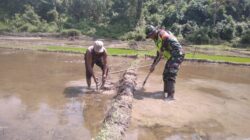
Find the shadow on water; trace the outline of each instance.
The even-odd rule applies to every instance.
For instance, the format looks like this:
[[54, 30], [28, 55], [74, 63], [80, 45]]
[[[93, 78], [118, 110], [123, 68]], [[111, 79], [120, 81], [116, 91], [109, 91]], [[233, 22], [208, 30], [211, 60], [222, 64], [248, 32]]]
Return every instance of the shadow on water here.
[[139, 100], [143, 100], [145, 98], [160, 99], [164, 98], [163, 97], [162, 91], [147, 92], [146, 92], [142, 89], [138, 90], [137, 90], [134, 95], [134, 98]]
[[87, 94], [98, 94], [98, 92], [91, 88], [92, 89], [88, 89], [88, 87], [86, 86], [69, 86], [71, 87], [66, 87], [64, 90], [63, 94], [64, 94], [66, 98], [79, 97], [80, 95]]

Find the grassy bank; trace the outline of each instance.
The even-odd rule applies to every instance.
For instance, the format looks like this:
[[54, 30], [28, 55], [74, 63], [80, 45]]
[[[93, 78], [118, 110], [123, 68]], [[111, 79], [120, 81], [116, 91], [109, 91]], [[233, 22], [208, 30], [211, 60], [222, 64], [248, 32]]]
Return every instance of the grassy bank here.
[[214, 55], [198, 54], [194, 54], [196, 55], [191, 54], [187, 54], [186, 57], [186, 59], [200, 59], [214, 61], [228, 62], [239, 63], [250, 63], [250, 58], [243, 57], [239, 57], [223, 56]]
[[[200, 60], [200, 59], [204, 60], [215, 61], [225, 62], [240, 63], [250, 63], [250, 58], [244, 57], [225, 56], [219, 55], [210, 55], [198, 53], [192, 54], [191, 53], [187, 53], [185, 58], [188, 59], [196, 59]], [[107, 48], [108, 54], [111, 55], [116, 55], [120, 56], [125, 55], [129, 55], [134, 56], [132, 55], [144, 56], [146, 55], [151, 56], [155, 56], [155, 50], [145, 51], [147, 50], [137, 50], [118, 48]], [[77, 48], [69, 47], [53, 46], [49, 46], [45, 48], [42, 50], [59, 52], [66, 52], [81, 53], [85, 53], [86, 49], [87, 48]]]
[[[116, 55], [120, 56], [125, 55], [136, 55], [140, 56], [149, 55], [151, 56], [155, 54], [155, 51], [153, 50], [148, 51], [144, 50], [136, 50], [124, 48], [107, 48], [108, 54], [111, 55]], [[79, 53], [84, 53], [86, 52], [86, 48], [77, 48], [69, 47], [53, 46], [47, 46], [49, 47], [43, 48], [43, 50], [50, 51], [68, 52]]]

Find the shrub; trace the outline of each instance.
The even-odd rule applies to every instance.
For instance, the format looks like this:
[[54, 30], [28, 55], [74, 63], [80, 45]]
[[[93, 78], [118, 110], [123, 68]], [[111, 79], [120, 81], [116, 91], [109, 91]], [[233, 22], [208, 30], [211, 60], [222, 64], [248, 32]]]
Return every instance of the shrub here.
[[4, 23], [0, 22], [0, 33], [5, 32], [9, 32], [11, 30], [9, 26], [8, 26]]
[[192, 42], [198, 44], [205, 44], [209, 43], [210, 39], [208, 35], [208, 30], [207, 28], [203, 28], [203, 29], [198, 30], [187, 36], [187, 39]]
[[21, 16], [22, 20], [23, 20], [27, 23], [31, 23], [33, 25], [38, 25], [40, 22], [40, 18], [37, 14], [37, 12], [36, 14], [33, 7], [29, 5], [25, 5], [25, 11]]
[[152, 15], [147, 15], [145, 18], [145, 20], [149, 23], [147, 24], [156, 25], [161, 25], [164, 18], [164, 16], [163, 15], [155, 14], [150, 14]]
[[184, 38], [190, 34], [191, 34], [197, 30], [199, 28], [195, 22], [190, 21], [188, 22], [182, 26], [182, 30], [181, 31], [182, 35]]
[[48, 22], [57, 22], [58, 20], [58, 16], [59, 16], [58, 12], [54, 9], [47, 12], [47, 18]]
[[250, 30], [249, 30], [245, 32], [242, 37], [240, 42], [243, 44], [250, 44]]
[[78, 23], [77, 28], [81, 30], [82, 34], [89, 35], [94, 35], [96, 32], [96, 28], [95, 30], [96, 25], [95, 25], [91, 22], [86, 21], [82, 21]]
[[44, 21], [40, 19], [40, 18], [35, 12], [33, 7], [29, 5], [25, 5], [25, 9], [24, 13], [19, 14], [15, 14], [15, 15], [11, 21], [9, 23], [12, 30], [12, 31], [21, 32], [46, 32], [47, 30], [48, 25], [47, 22]]
[[219, 34], [220, 38], [224, 40], [229, 41], [233, 39], [235, 35], [235, 23], [231, 16], [229, 16], [224, 20], [223, 20], [216, 25], [217, 31]]
[[248, 28], [246, 23], [242, 22], [241, 23], [237, 23], [235, 29], [235, 35], [239, 37], [244, 33], [247, 28]]
[[58, 25], [54, 22], [50, 22], [52, 23], [49, 23], [47, 28], [47, 32], [55, 32], [59, 30], [58, 27]]
[[216, 39], [220, 39], [220, 36], [216, 27], [213, 28], [212, 26], [208, 32], [208, 36], [211, 38]]
[[163, 25], [168, 28], [174, 25], [172, 24], [176, 24], [177, 21], [178, 23], [179, 17], [177, 13], [177, 11], [172, 11], [174, 12], [170, 12], [167, 14], [166, 15], [163, 21], [162, 20], [162, 25]]
[[105, 26], [107, 25], [100, 25], [96, 27], [96, 31], [95, 35], [100, 36], [109, 37], [117, 39], [122, 37], [125, 34], [130, 31], [131, 31], [131, 27], [130, 29], [129, 25], [125, 24], [108, 24], [110, 25]]
[[181, 32], [181, 25], [180, 25], [176, 23], [174, 23], [170, 29], [172, 33], [173, 32], [177, 37]]
[[236, 34], [237, 36], [241, 36], [242, 32], [243, 34], [244, 29], [242, 25], [236, 25]]
[[234, 28], [233, 28], [230, 26], [226, 26], [221, 30], [220, 35], [220, 37], [221, 39], [229, 41], [233, 39], [234, 35]]
[[127, 33], [121, 37], [120, 38], [120, 39], [125, 40], [133, 40], [140, 41], [145, 39], [145, 36], [144, 27], [139, 28], [139, 27], [134, 30], [136, 31], [131, 31]]
[[71, 37], [80, 36], [81, 34], [81, 32], [79, 30], [75, 29], [66, 29], [68, 30], [63, 30], [61, 33], [61, 35], [67, 37]]
[[146, 36], [142, 34], [135, 31], [132, 31], [127, 33], [121, 37], [119, 38], [122, 40], [134, 40], [139, 41], [144, 39], [145, 37]]
[[27, 23], [25, 24], [24, 24], [18, 28], [18, 31], [21, 32], [31, 32], [37, 29], [36, 28], [36, 27], [30, 24], [31, 23]]

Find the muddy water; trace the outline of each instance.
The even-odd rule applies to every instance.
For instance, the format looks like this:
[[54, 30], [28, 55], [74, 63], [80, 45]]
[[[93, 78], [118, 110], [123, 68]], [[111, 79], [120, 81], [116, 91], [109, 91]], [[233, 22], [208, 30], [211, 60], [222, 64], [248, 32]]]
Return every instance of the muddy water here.
[[[237, 139], [241, 140], [250, 138], [250, 88], [250, 67], [244, 67], [215, 64], [207, 64], [184, 62], [182, 66], [177, 80], [176, 89], [176, 101], [167, 103], [162, 100], [162, 71], [164, 66], [164, 62], [161, 62], [154, 73], [150, 78], [144, 90], [138, 90], [135, 96], [132, 119], [132, 124], [127, 139], [150, 140], [159, 140], [163, 139], [170, 140], [191, 140], [210, 139], [215, 140], [228, 139], [233, 140]], [[138, 75], [139, 81], [143, 81], [148, 70], [144, 70], [140, 70]]]
[[[28, 51], [21, 51], [5, 49], [0, 49], [0, 139], [5, 140], [20, 139], [24, 140], [31, 139], [41, 140], [52, 139], [66, 139], [71, 140], [86, 139], [90, 139], [97, 133], [99, 126], [103, 119], [105, 110], [111, 96], [96, 94], [86, 94], [90, 92], [83, 92], [86, 88], [85, 79], [85, 73], [84, 64], [82, 63], [83, 55], [76, 55], [53, 53], [43, 53]], [[121, 68], [115, 64], [121, 64], [122, 59], [117, 58], [111, 62], [114, 62], [113, 71]], [[78, 81], [78, 85], [69, 85], [69, 83], [73, 81]], [[125, 61], [123, 66], [126, 67]]]
[[[57, 139], [75, 140], [82, 139], [87, 140], [96, 135], [98, 131], [105, 112], [113, 95], [104, 95], [91, 92], [86, 89], [84, 64], [82, 62], [82, 55], [77, 55], [54, 53], [44, 53], [29, 51], [20, 51], [5, 49], [0, 49], [0, 140], [19, 139], [23, 140], [30, 139], [44, 140]], [[224, 65], [188, 63], [183, 64], [177, 80], [176, 91], [176, 101], [172, 103], [166, 103], [162, 101], [161, 90], [162, 92], [162, 80], [161, 76], [164, 63], [160, 63], [156, 70], [150, 77], [146, 85], [144, 90], [138, 90], [135, 96], [131, 126], [125, 139], [142, 140], [156, 140], [167, 139], [171, 140], [188, 139], [241, 139], [250, 137], [250, 101], [250, 71], [249, 67], [240, 67]], [[130, 59], [114, 57], [109, 59], [113, 71], [124, 69], [134, 60]], [[141, 68], [138, 72], [138, 86], [140, 86], [148, 70]], [[112, 75], [112, 79], [118, 79], [117, 75]]]

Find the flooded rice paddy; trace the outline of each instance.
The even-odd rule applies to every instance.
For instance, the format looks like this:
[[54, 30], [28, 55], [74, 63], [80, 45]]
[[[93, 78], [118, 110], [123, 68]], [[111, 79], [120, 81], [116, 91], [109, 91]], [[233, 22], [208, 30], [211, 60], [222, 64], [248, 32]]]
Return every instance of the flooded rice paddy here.
[[[33, 51], [27, 51], [7, 49], [0, 49], [0, 140], [11, 140], [15, 139], [26, 140], [30, 139], [41, 140], [63, 139], [64, 140], [88, 140], [92, 138], [97, 134], [113, 95], [99, 94], [95, 92], [91, 92], [86, 89], [85, 78], [85, 71], [82, 55], [55, 53], [45, 53]], [[134, 97], [132, 117], [131, 124], [127, 132], [125, 139], [134, 140], [191, 140], [210, 139], [214, 140], [229, 139], [227, 140], [244, 139], [250, 139], [250, 67], [199, 63], [184, 62], [182, 66], [177, 80], [176, 89], [176, 101], [167, 103], [162, 100], [162, 73], [165, 62], [161, 62], [157, 67], [155, 71], [149, 78], [144, 90], [139, 89], [148, 71], [147, 68], [138, 70], [138, 90]], [[129, 58], [110, 57], [109, 61], [112, 68], [110, 72], [127, 68], [133, 60]], [[114, 82], [119, 79], [119, 75], [112, 74], [111, 78]]]

